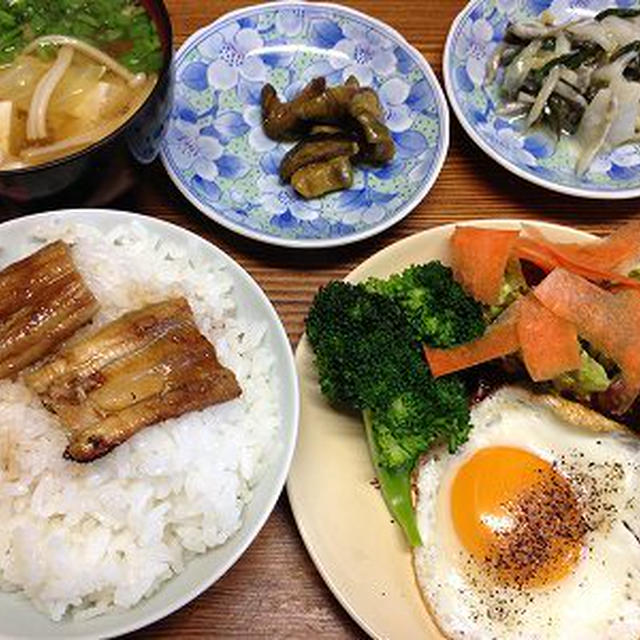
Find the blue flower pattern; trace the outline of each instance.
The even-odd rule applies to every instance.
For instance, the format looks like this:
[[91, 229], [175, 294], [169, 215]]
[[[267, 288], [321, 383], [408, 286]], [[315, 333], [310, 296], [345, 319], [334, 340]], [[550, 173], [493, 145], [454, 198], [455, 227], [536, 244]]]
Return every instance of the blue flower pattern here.
[[[345, 237], [372, 229], [409, 212], [424, 193], [423, 186], [432, 179], [445, 152], [446, 114], [432, 77], [424, 71], [425, 62], [393, 32], [350, 13], [299, 3], [245, 10], [242, 17], [216, 23], [199, 34], [178, 56], [176, 98], [163, 151], [165, 163], [192, 199], [243, 228], [270, 236], [308, 240]], [[305, 201], [278, 178], [279, 161], [291, 146], [267, 138], [261, 127], [260, 96], [264, 82], [271, 82], [285, 99], [292, 99], [309, 80], [322, 74], [331, 85], [343, 82], [350, 74], [377, 90], [397, 149], [396, 158], [387, 168], [357, 167], [354, 188], [313, 201]]]
[[502, 39], [509, 21], [532, 19], [547, 9], [559, 21], [567, 21], [577, 10], [594, 13], [611, 6], [629, 6], [629, 0], [514, 0], [477, 0], [466, 7], [448, 44], [448, 67], [444, 70], [449, 82], [450, 97], [457, 106], [468, 126], [478, 134], [483, 142], [511, 166], [526, 174], [560, 188], [586, 190], [592, 193], [640, 188], [640, 145], [630, 144], [599, 156], [585, 175], [579, 178], [575, 173], [575, 152], [565, 139], [558, 144], [542, 131], [523, 131], [521, 123], [500, 117], [501, 99], [498, 80], [488, 86], [485, 82], [485, 74], [488, 60]]

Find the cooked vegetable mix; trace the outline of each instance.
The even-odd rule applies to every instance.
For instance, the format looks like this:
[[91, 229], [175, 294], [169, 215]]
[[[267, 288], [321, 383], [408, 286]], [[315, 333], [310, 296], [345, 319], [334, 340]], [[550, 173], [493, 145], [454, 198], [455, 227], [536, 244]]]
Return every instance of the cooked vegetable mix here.
[[381, 165], [389, 163], [394, 157], [395, 147], [391, 133], [384, 123], [384, 115], [378, 96], [371, 88], [361, 88], [356, 78], [352, 76], [341, 86], [327, 87], [325, 78], [315, 78], [290, 102], [284, 103], [280, 101], [273, 86], [267, 83], [262, 89], [262, 120], [265, 134], [277, 141], [300, 140], [296, 146], [286, 154], [280, 168], [280, 177], [285, 182], [289, 182], [300, 195], [308, 199], [318, 197], [333, 191], [351, 187], [353, 182], [352, 163], [363, 163]]
[[525, 225], [517, 230], [457, 226], [450, 238], [452, 268], [435, 261], [410, 267], [385, 279], [370, 278], [358, 284], [331, 282], [317, 293], [306, 321], [307, 336], [313, 349], [321, 391], [333, 405], [362, 412], [367, 442], [381, 491], [394, 520], [401, 525], [411, 546], [421, 545], [412, 502], [412, 473], [421, 455], [434, 444], [446, 442], [452, 452], [467, 439], [469, 428], [469, 403], [505, 381], [524, 383], [537, 392], [565, 396], [634, 427], [640, 408], [640, 339], [635, 329], [640, 321], [640, 295], [637, 265], [640, 260], [640, 222], [629, 222], [604, 239], [586, 244], [550, 242], [538, 228]]
[[488, 63], [487, 81], [494, 82], [500, 67], [504, 70], [498, 81], [506, 101], [501, 110], [503, 115], [524, 119], [526, 128], [543, 123], [559, 138], [563, 135], [570, 136], [578, 146], [578, 158], [574, 169], [580, 176], [587, 171], [598, 153], [638, 139], [640, 128], [640, 9], [609, 8], [590, 18], [579, 18], [560, 25], [555, 25], [545, 12], [537, 20], [526, 23], [512, 23], [508, 27], [502, 44]]
[[[629, 222], [601, 241], [585, 244], [552, 242], [537, 228], [525, 224], [512, 244], [506, 267], [501, 268], [503, 281], [499, 304], [485, 308], [485, 317], [490, 323], [483, 335], [453, 347], [443, 347], [426, 340], [424, 351], [432, 373], [436, 377], [463, 371], [499, 359], [506, 376], [529, 384], [540, 383], [545, 391], [554, 391], [593, 408], [637, 428], [640, 403], [640, 346], [636, 329], [640, 320], [640, 296], [637, 266], [640, 256], [640, 222]], [[457, 229], [451, 238], [453, 271], [465, 289], [477, 298], [475, 285], [482, 277], [494, 281], [495, 269], [487, 276], [488, 264], [495, 260], [495, 247], [504, 241], [504, 230], [463, 226]], [[475, 260], [467, 260], [465, 254], [452, 250], [461, 232], [468, 236], [468, 255], [475, 255]]]

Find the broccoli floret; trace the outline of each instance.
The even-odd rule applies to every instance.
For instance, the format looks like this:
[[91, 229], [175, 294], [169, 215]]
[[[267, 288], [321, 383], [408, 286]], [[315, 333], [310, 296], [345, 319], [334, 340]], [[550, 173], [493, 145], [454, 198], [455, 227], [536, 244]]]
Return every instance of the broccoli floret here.
[[403, 310], [413, 329], [415, 339], [434, 347], [444, 348], [469, 341], [481, 335], [485, 328], [481, 305], [466, 294], [461, 286], [453, 279], [452, 270], [436, 260], [423, 265], [414, 265], [406, 269], [402, 273], [393, 275], [386, 280], [371, 278], [364, 282], [364, 287], [369, 291], [378, 293], [395, 301]]
[[407, 389], [395, 398], [388, 406], [372, 410], [373, 428], [379, 447], [380, 463], [386, 467], [413, 466], [418, 457], [436, 441], [446, 439], [452, 452], [467, 439], [469, 427], [469, 418], [467, 394], [464, 384], [456, 377], [434, 380], [428, 373], [426, 367], [422, 367], [412, 384], [407, 384]]
[[320, 290], [316, 296], [306, 320], [306, 332], [314, 349], [322, 392], [332, 403], [362, 409], [388, 405], [405, 387], [405, 380], [408, 374], [421, 364], [421, 355], [412, 342], [412, 334], [400, 308], [391, 301], [379, 295], [370, 294], [361, 287], [341, 282], [332, 282]]
[[463, 383], [456, 377], [433, 379], [424, 360], [412, 326], [399, 305], [390, 298], [357, 285], [334, 281], [320, 290], [316, 296], [306, 322], [307, 334], [315, 353], [321, 389], [331, 402], [363, 411], [370, 450], [383, 495], [394, 518], [404, 529], [411, 545], [419, 545], [420, 541], [412, 505], [410, 475], [419, 455], [436, 441], [447, 441], [452, 451], [467, 438], [469, 427], [469, 415], [467, 394]]

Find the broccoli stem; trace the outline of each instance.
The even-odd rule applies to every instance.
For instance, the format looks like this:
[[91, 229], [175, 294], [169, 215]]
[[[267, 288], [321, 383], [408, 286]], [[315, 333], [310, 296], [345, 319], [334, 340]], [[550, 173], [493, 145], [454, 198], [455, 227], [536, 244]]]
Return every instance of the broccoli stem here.
[[413, 506], [411, 480], [411, 469], [406, 466], [394, 469], [386, 468], [379, 464], [379, 457], [377, 445], [373, 436], [372, 421], [372, 413], [368, 410], [364, 410], [363, 417], [371, 457], [383, 497], [389, 510], [396, 521], [402, 527], [409, 542], [412, 547], [421, 546], [422, 542], [418, 529]]

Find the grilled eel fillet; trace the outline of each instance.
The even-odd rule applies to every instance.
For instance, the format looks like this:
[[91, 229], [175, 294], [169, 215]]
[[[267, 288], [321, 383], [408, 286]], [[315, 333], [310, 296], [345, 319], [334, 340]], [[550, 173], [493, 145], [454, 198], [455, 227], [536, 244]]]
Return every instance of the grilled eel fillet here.
[[44, 247], [33, 254], [9, 266], [0, 272], [0, 378], [14, 377], [24, 368], [45, 356], [91, 319], [98, 309], [97, 301], [76, 269], [71, 257], [69, 247], [60, 240]]
[[45, 406], [58, 416], [68, 431], [69, 442], [64, 457], [80, 462], [89, 462], [104, 455], [142, 429], [155, 423], [237, 397], [241, 391], [234, 374], [219, 363], [213, 345], [199, 332], [187, 300], [183, 298], [173, 298], [126, 314], [85, 339], [68, 345], [51, 359], [25, 376], [25, 383], [39, 395]]

